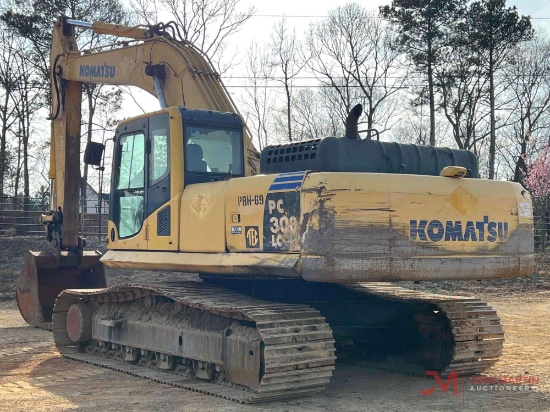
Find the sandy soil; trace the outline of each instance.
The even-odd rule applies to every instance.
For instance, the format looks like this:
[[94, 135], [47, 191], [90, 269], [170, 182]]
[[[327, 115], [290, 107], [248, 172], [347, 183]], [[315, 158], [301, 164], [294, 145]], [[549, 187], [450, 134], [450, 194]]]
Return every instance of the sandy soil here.
[[[238, 405], [227, 401], [147, 381], [115, 372], [63, 359], [55, 351], [50, 333], [28, 327], [20, 317], [13, 296], [16, 273], [22, 261], [22, 251], [41, 241], [37, 239], [12, 239], [0, 238], [0, 367], [0, 411], [55, 411], [77, 409], [88, 411], [116, 411], [120, 410], [143, 411], [286, 411], [430, 411], [496, 410], [503, 411], [550, 411], [550, 278], [547, 274], [550, 267], [550, 257], [539, 255], [536, 275], [529, 278], [486, 282], [444, 282], [435, 284], [405, 285], [418, 289], [454, 294], [475, 295], [486, 300], [500, 313], [505, 329], [507, 339], [502, 360], [484, 375], [486, 379], [503, 376], [523, 376], [538, 379], [537, 391], [512, 391], [514, 385], [471, 385], [471, 378], [459, 378], [459, 391], [455, 396], [451, 389], [442, 394], [434, 380], [389, 373], [378, 370], [339, 364], [327, 389], [319, 395], [296, 400], [249, 406]], [[131, 280], [132, 275], [108, 272], [109, 282], [113, 284]], [[147, 274], [150, 281], [173, 277], [174, 274]], [[423, 396], [420, 391], [436, 385], [436, 390], [432, 396]]]

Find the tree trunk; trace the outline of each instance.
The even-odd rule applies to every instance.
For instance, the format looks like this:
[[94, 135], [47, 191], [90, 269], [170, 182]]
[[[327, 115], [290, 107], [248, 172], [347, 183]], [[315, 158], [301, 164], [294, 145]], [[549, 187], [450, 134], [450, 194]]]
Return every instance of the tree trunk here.
[[374, 118], [373, 89], [371, 88], [369, 89], [370, 93], [366, 96], [368, 102], [368, 106], [366, 114], [367, 120], [367, 129], [369, 130], [367, 133], [367, 140], [371, 140], [373, 134], [371, 130], [372, 129], [374, 128]]
[[26, 211], [30, 209], [30, 186], [29, 181], [28, 158], [28, 135], [23, 144], [23, 169], [24, 191], [23, 195], [24, 195], [23, 201], [24, 205], [24, 210]]
[[374, 115], [372, 107], [372, 104], [370, 104], [369, 111], [367, 115], [367, 129], [369, 129], [367, 136], [367, 139], [370, 140], [372, 139], [372, 131], [374, 124]]
[[525, 174], [526, 167], [525, 158], [527, 150], [527, 135], [525, 132], [525, 119], [522, 119], [521, 122], [521, 131], [520, 129], [521, 137], [520, 154], [516, 163], [514, 174], [514, 182], [517, 182], [523, 185], [523, 181], [525, 177], [524, 172]]
[[28, 150], [30, 130], [30, 112], [29, 89], [28, 78], [24, 78], [24, 97], [21, 102], [22, 106], [22, 112], [24, 117], [22, 120], [22, 133], [23, 155], [23, 183], [24, 191], [23, 196], [24, 209], [26, 212], [29, 208], [30, 198], [30, 184], [29, 179], [28, 156]]
[[2, 118], [2, 127], [0, 139], [0, 210], [3, 206], [4, 188], [4, 180], [6, 172], [7, 167], [6, 150], [7, 139], [8, 121], [7, 114], [8, 110], [9, 96], [8, 90], [5, 90], [5, 96], [1, 114]]
[[[16, 205], [17, 203], [19, 187], [20, 180], [21, 164], [21, 130], [19, 130], [18, 137], [17, 163], [15, 178], [14, 183], [14, 189], [13, 204]], [[21, 128], [22, 119], [20, 117], [19, 122], [19, 127]]]
[[494, 79], [494, 67], [493, 56], [492, 51], [490, 51], [489, 60], [489, 91], [490, 113], [490, 136], [489, 159], [489, 179], [495, 179], [495, 169], [496, 147], [496, 134], [495, 127], [496, 123], [495, 118], [495, 102]]
[[[94, 85], [87, 85], [86, 90], [86, 95], [88, 102], [87, 136], [86, 141], [87, 143], [91, 142], [92, 138], [92, 132], [93, 118], [95, 111], [94, 102], [93, 97]], [[84, 163], [84, 168], [81, 183], [81, 215], [82, 219], [81, 226], [83, 229], [83, 221], [87, 208], [87, 191], [88, 169], [88, 165]]]
[[287, 100], [287, 118], [288, 136], [289, 142], [292, 142], [292, 136], [291, 115], [291, 96], [290, 89], [288, 81], [288, 78], [285, 73], [285, 88]]
[[429, 97], [430, 121], [430, 133], [429, 142], [430, 146], [436, 146], [435, 135], [435, 103], [433, 79], [433, 56], [432, 45], [431, 41], [428, 41], [428, 64], [427, 73], [428, 77]]

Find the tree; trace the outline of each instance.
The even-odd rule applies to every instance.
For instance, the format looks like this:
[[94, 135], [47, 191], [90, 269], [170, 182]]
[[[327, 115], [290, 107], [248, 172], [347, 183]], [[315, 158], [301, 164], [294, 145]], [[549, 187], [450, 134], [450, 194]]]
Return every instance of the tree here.
[[[448, 49], [453, 26], [459, 21], [465, 6], [466, 0], [393, 0], [391, 6], [384, 6], [380, 8], [380, 14], [396, 26], [399, 35], [398, 42], [400, 49], [407, 53], [418, 71], [426, 76], [430, 118], [430, 135], [429, 142], [431, 146], [435, 146], [436, 142], [435, 135], [436, 122], [435, 115], [435, 93], [434, 68], [445, 59], [444, 54]], [[427, 91], [423, 89], [423, 94]]]
[[[6, 177], [9, 172], [13, 178], [12, 185], [14, 195], [19, 195], [22, 177], [23, 190], [21, 197], [26, 208], [29, 202], [30, 192], [29, 162], [31, 137], [35, 129], [33, 121], [36, 113], [41, 107], [40, 97], [43, 93], [40, 84], [40, 73], [36, 71], [32, 63], [32, 54], [28, 43], [12, 32], [6, 29], [4, 23], [0, 23], [2, 27], [2, 43], [0, 47], [3, 59], [0, 65], [0, 95], [2, 95], [2, 102], [0, 106], [0, 117], [2, 121], [0, 140], [0, 197], [4, 196], [5, 192]], [[14, 201], [18, 200], [14, 196]]]
[[[30, 203], [30, 186], [29, 163], [30, 152], [29, 148], [32, 134], [35, 117], [38, 111], [42, 106], [40, 100], [41, 95], [40, 90], [41, 81], [39, 75], [29, 63], [28, 57], [28, 53], [22, 48], [18, 50], [14, 66], [19, 78], [17, 90], [12, 96], [17, 120], [16, 127], [16, 134], [18, 138], [18, 150], [17, 154], [18, 164], [18, 172], [22, 166], [23, 178], [23, 202], [26, 211]], [[15, 186], [15, 194], [18, 194], [18, 183]], [[16, 181], [19, 182], [19, 172], [16, 177]]]
[[306, 88], [298, 90], [294, 98], [293, 107], [294, 116], [293, 123], [294, 134], [297, 140], [303, 140], [321, 138], [328, 136], [343, 136], [343, 125], [338, 116], [334, 116], [331, 112], [331, 106], [329, 103], [329, 97], [326, 92], [330, 89], [322, 87], [318, 93], [312, 89]]
[[550, 127], [550, 38], [538, 35], [530, 41], [519, 44], [511, 53], [505, 64], [503, 72], [504, 85], [510, 100], [512, 124], [504, 130], [508, 144], [502, 146], [503, 157], [510, 162], [510, 166], [513, 172], [513, 180], [523, 184], [526, 156], [531, 157], [534, 153], [550, 143], [547, 131]]
[[550, 147], [545, 145], [536, 157], [532, 157], [524, 156], [525, 168], [523, 171], [524, 176], [524, 185], [529, 191], [532, 197], [535, 215], [541, 216], [547, 212], [550, 205]]
[[[400, 105], [392, 98], [404, 88], [405, 77], [402, 72], [407, 68], [401, 54], [395, 46], [396, 37], [386, 23], [378, 16], [355, 3], [351, 3], [329, 12], [327, 19], [312, 26], [306, 38], [310, 55], [309, 66], [323, 85], [333, 87], [340, 97], [338, 104], [344, 106], [346, 115], [359, 101], [365, 109], [366, 125], [367, 129], [378, 128], [380, 132], [385, 131], [396, 117], [396, 111]], [[367, 138], [371, 138], [371, 132], [367, 132]]]
[[272, 109], [275, 103], [274, 94], [273, 90], [269, 85], [269, 80], [273, 77], [274, 67], [270, 61], [270, 54], [266, 46], [262, 48], [254, 41], [250, 45], [247, 55], [245, 72], [247, 79], [247, 86], [245, 90], [245, 97], [241, 99], [246, 119], [246, 123], [250, 125], [256, 137], [260, 151], [269, 144], [269, 130], [271, 125]]
[[274, 80], [281, 83], [284, 89], [286, 107], [285, 111], [286, 117], [286, 133], [289, 141], [293, 142], [292, 121], [292, 110], [293, 84], [294, 80], [306, 66], [307, 60], [300, 53], [301, 49], [301, 45], [296, 36], [295, 31], [289, 32], [285, 18], [282, 18], [274, 28], [271, 37], [269, 45], [272, 51], [272, 64], [276, 69], [276, 75], [280, 73], [281, 77], [273, 77]]
[[[129, 24], [127, 13], [119, 0], [100, 1], [96, 0], [87, 0], [80, 2], [69, 0], [35, 0], [30, 4], [21, 0], [15, 0], [0, 16], [7, 28], [15, 32], [26, 42], [29, 47], [28, 61], [32, 63], [35, 70], [41, 73], [39, 87], [41, 99], [50, 102], [50, 67], [49, 56], [52, 38], [52, 19], [56, 16], [65, 15], [72, 19], [88, 21], [111, 21], [121, 24]], [[88, 111], [83, 124], [86, 129], [86, 136], [85, 143], [91, 141], [94, 127], [94, 118], [95, 108], [100, 97], [117, 99], [116, 95], [103, 95], [104, 86], [93, 84], [84, 84], [84, 97], [87, 101], [86, 107]], [[75, 34], [80, 49], [84, 49], [104, 46], [113, 40], [104, 36], [99, 36], [90, 31], [77, 29]], [[88, 165], [84, 165], [81, 193], [82, 203], [86, 203], [86, 188], [88, 172]], [[28, 139], [24, 137], [22, 148], [24, 153], [25, 165], [27, 164]], [[28, 172], [25, 166], [25, 187], [28, 187]], [[22, 111], [19, 115], [26, 116]], [[24, 194], [29, 194], [27, 189]]]
[[419, 105], [409, 104], [403, 115], [402, 119], [392, 131], [392, 135], [394, 140], [403, 144], [427, 145], [429, 141], [429, 127], [425, 126], [430, 122], [426, 122], [426, 117], [429, 117], [425, 112], [425, 105]]
[[17, 119], [15, 115], [15, 107], [13, 104], [13, 96], [16, 92], [20, 80], [20, 74], [15, 72], [15, 66], [14, 62], [17, 57], [17, 52], [18, 46], [14, 37], [13, 33], [6, 30], [1, 30], [0, 37], [0, 51], [2, 58], [0, 61], [0, 120], [1, 124], [0, 137], [0, 200], [4, 195], [4, 180], [8, 172], [10, 162], [9, 137], [11, 130]]
[[467, 13], [467, 23], [469, 28], [468, 39], [472, 49], [477, 51], [485, 75], [489, 82], [490, 139], [489, 152], [489, 179], [495, 179], [496, 139], [496, 101], [495, 96], [496, 92], [495, 77], [496, 73], [502, 68], [506, 58], [510, 55], [515, 45], [532, 37], [533, 31], [529, 17], [519, 16], [516, 7], [505, 8], [505, 0], [482, 0], [471, 3]]
[[[49, 91], [50, 66], [49, 57], [52, 34], [53, 20], [58, 16], [66, 16], [72, 19], [90, 21], [105, 21], [121, 23], [126, 23], [123, 19], [126, 13], [121, 3], [117, 0], [86, 0], [82, 1], [68, 0], [34, 0], [30, 2], [23, 0], [14, 0], [0, 13], [0, 20], [4, 22], [9, 30], [17, 33], [19, 37], [26, 39], [32, 47], [33, 53], [30, 58], [35, 68], [42, 73], [45, 89]], [[80, 46], [93, 45], [94, 36], [84, 31], [84, 36], [78, 36]]]
[[479, 152], [479, 144], [489, 135], [486, 125], [487, 112], [483, 104], [483, 100], [487, 90], [487, 81], [479, 67], [477, 59], [473, 56], [462, 35], [459, 32], [451, 43], [453, 47], [449, 51], [447, 64], [436, 67], [435, 72], [435, 83], [437, 87], [439, 100], [438, 107], [443, 113], [451, 126], [454, 140], [458, 148]]

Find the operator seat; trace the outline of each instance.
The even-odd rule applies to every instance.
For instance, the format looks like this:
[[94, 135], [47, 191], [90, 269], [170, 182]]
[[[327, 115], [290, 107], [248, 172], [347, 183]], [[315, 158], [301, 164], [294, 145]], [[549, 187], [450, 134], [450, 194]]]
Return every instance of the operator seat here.
[[187, 162], [187, 171], [203, 172], [207, 172], [208, 171], [207, 167], [207, 163], [203, 159], [203, 151], [201, 146], [197, 144], [187, 144], [186, 148], [187, 152], [186, 160]]

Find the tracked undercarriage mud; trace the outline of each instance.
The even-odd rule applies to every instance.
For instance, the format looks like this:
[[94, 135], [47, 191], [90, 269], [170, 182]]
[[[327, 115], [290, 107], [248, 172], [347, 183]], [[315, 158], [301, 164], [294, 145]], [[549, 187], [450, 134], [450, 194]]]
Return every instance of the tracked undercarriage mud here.
[[[424, 354], [425, 368], [420, 373], [424, 373], [427, 367], [433, 366], [433, 370], [437, 370], [441, 376], [445, 376], [455, 370], [467, 374], [475, 374], [483, 372], [495, 364], [502, 353], [504, 341], [504, 332], [496, 311], [485, 302], [476, 298], [431, 294], [409, 290], [389, 284], [376, 283], [349, 285], [349, 289], [362, 294], [409, 304], [423, 306], [422, 311], [414, 315], [417, 324]], [[405, 366], [402, 371], [411, 372], [419, 372], [414, 366], [408, 371]], [[386, 366], [391, 369], [391, 365]]]
[[[424, 374], [426, 370], [438, 370], [442, 376], [457, 371], [469, 374], [480, 373], [495, 363], [502, 351], [504, 332], [495, 311], [479, 299], [427, 294], [401, 288], [386, 283], [349, 285], [345, 286], [290, 282], [247, 283], [227, 282], [238, 293], [207, 281], [144, 285], [124, 285], [108, 289], [63, 291], [56, 302], [53, 315], [53, 330], [56, 346], [65, 357], [164, 383], [244, 403], [290, 398], [321, 391], [329, 382], [337, 355], [348, 362], [407, 373]], [[269, 294], [284, 296], [284, 302], [271, 302]], [[279, 294], [282, 287], [288, 293]]]
[[[55, 343], [64, 356], [213, 395], [244, 403], [290, 398], [322, 390], [329, 381], [335, 362], [334, 341], [329, 327], [317, 310], [304, 305], [289, 305], [257, 300], [217, 287], [196, 282], [184, 282], [176, 284], [148, 285], [130, 285], [100, 290], [65, 290], [59, 297], [54, 308], [53, 329]], [[147, 366], [171, 371], [184, 376], [162, 375], [142, 368]], [[96, 357], [98, 354], [108, 358], [128, 361], [142, 366], [130, 366]]]
[[319, 310], [331, 327], [336, 343], [337, 357], [352, 363], [376, 367], [399, 372], [424, 376], [427, 370], [436, 370], [443, 376], [455, 371], [472, 374], [479, 373], [491, 367], [502, 353], [504, 332], [496, 311], [485, 302], [474, 297], [453, 296], [425, 293], [402, 288], [386, 282], [339, 285], [305, 282], [298, 280], [228, 281], [222, 278], [207, 279], [211, 281], [237, 291], [263, 299], [306, 304]]

